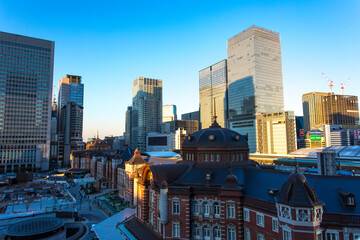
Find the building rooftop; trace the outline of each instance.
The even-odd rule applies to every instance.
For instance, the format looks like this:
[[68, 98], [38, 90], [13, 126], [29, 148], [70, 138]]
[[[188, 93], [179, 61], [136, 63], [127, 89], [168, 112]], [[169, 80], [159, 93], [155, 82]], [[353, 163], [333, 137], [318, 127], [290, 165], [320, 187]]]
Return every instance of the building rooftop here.
[[15, 237], [21, 237], [37, 235], [53, 231], [61, 227], [66, 223], [63, 219], [52, 217], [42, 217], [40, 218], [35, 218], [16, 223], [12, 225], [9, 226], [6, 233], [7, 235]]

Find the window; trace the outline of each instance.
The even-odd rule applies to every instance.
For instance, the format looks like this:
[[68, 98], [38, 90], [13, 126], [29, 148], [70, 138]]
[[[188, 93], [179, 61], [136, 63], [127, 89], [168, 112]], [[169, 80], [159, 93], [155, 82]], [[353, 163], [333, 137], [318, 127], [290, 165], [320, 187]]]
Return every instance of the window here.
[[173, 200], [172, 203], [172, 214], [176, 214], [179, 215], [180, 213], [180, 200]]
[[347, 202], [348, 205], [354, 205], [355, 203], [354, 197], [348, 197]]
[[215, 202], [214, 205], [214, 213], [215, 217], [220, 217], [220, 204], [217, 202]]
[[326, 240], [338, 240], [339, 238], [338, 237], [338, 233], [334, 233], [336, 232], [332, 233], [326, 233]]
[[157, 210], [160, 211], [160, 197], [157, 197]]
[[264, 215], [260, 213], [256, 213], [256, 223], [259, 227], [260, 226], [264, 227]]
[[251, 240], [250, 235], [250, 229], [246, 227], [244, 227], [244, 240]]
[[199, 205], [198, 201], [193, 201], [193, 206], [192, 211], [194, 215], [198, 215], [199, 213]]
[[354, 234], [353, 236], [353, 240], [360, 240], [360, 234]]
[[[320, 233], [317, 233], [316, 238], [316, 240], [323, 240], [321, 231]], [[355, 237], [354, 240], [356, 240]], [[358, 239], [359, 240], [360, 240], [360, 238]]]
[[245, 208], [243, 209], [244, 215], [243, 213], [244, 219], [244, 220], [249, 222], [250, 220], [250, 214], [249, 209]]
[[227, 232], [227, 239], [230, 240], [236, 240], [236, 232], [235, 227], [228, 227]]
[[214, 239], [216, 240], [220, 240], [221, 238], [221, 228], [219, 227], [214, 227], [214, 234], [213, 232], [214, 236]]
[[234, 203], [230, 203], [228, 204], [227, 205], [227, 217], [230, 218], [235, 218], [235, 205]]
[[157, 230], [161, 235], [161, 225], [160, 218], [157, 218]]
[[205, 226], [203, 230], [203, 235], [204, 239], [210, 239], [210, 227], [209, 226]]
[[172, 237], [180, 238], [180, 223], [178, 221], [174, 221], [172, 224]]
[[203, 210], [204, 216], [209, 216], [210, 212], [210, 208], [209, 203], [205, 202], [203, 206]]
[[317, 208], [319, 209], [315, 209], [315, 214], [314, 212], [315, 217], [314, 215], [315, 221], [320, 221], [321, 219], [322, 212], [322, 208]]
[[200, 238], [201, 234], [201, 226], [197, 224], [196, 226], [195, 224], [194, 231], [194, 237], [196, 238]]
[[262, 233], [257, 233], [257, 240], [265, 240], [265, 235]]
[[272, 220], [272, 229], [274, 232], [278, 232], [278, 219], [274, 218]]
[[283, 230], [283, 240], [291, 240], [291, 232], [287, 230]]

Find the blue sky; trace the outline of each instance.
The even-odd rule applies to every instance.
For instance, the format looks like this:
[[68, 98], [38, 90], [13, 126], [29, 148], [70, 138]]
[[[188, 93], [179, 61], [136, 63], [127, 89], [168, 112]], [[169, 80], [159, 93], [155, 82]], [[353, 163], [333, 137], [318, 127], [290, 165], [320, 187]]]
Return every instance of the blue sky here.
[[312, 91], [328, 91], [327, 81], [321, 76], [322, 71], [335, 81], [334, 91], [341, 94], [340, 83], [351, 77], [345, 90], [347, 94], [359, 95], [360, 83], [360, 0], [294, 1], [113, 1], [82, 1], [0, 0], [0, 31], [13, 33], [55, 41], [55, 54], [54, 85], [68, 73], [82, 75], [85, 88], [84, 139], [94, 136], [98, 129], [101, 137], [108, 135], [122, 135], [124, 128], [124, 122], [126, 107], [131, 104], [132, 90], [132, 81], [139, 76], [163, 79], [163, 104], [177, 104], [178, 114], [198, 110], [198, 71], [214, 63], [226, 58], [226, 40], [254, 24], [281, 33], [285, 110], [294, 110], [297, 115], [302, 115], [301, 94]]

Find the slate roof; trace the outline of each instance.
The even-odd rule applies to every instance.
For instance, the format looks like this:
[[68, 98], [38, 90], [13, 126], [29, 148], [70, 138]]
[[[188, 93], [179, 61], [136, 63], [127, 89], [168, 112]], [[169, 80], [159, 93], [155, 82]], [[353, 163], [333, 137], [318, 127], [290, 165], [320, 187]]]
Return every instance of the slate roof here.
[[[360, 199], [360, 177], [352, 176], [330, 176], [310, 175], [306, 174], [307, 182], [314, 190], [318, 197], [324, 204], [324, 211], [328, 213], [349, 214], [360, 215], [360, 207], [350, 208], [345, 206], [342, 202], [337, 192], [338, 188], [342, 188], [350, 193], [354, 194], [356, 201]], [[244, 170], [245, 184], [245, 195], [254, 198], [270, 202], [275, 203], [275, 198], [271, 196], [266, 191], [271, 188], [276, 188], [281, 189], [282, 185], [286, 182], [290, 173], [273, 170], [253, 168], [247, 166]]]
[[[231, 147], [235, 147], [239, 148], [240, 147], [248, 149], [248, 144], [246, 138], [238, 133], [229, 129], [222, 128], [218, 125], [213, 125], [217, 122], [213, 122], [215, 123], [209, 128], [198, 131], [188, 136], [184, 141], [182, 146], [183, 148], [192, 147], [205, 147], [209, 148], [214, 147], [220, 147], [224, 148]], [[214, 136], [214, 140], [210, 142], [209, 138], [210, 134]]]

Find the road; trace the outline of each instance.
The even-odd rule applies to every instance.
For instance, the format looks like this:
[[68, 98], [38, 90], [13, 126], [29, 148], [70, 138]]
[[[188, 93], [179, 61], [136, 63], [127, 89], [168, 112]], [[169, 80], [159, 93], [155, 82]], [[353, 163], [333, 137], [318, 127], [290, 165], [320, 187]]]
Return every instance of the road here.
[[92, 199], [87, 198], [84, 193], [80, 190], [80, 185], [74, 185], [76, 186], [72, 186], [68, 189], [70, 193], [74, 196], [77, 202], [76, 207], [78, 211], [80, 217], [81, 217], [87, 220], [83, 223], [88, 227], [88, 231], [87, 234], [80, 240], [90, 240], [97, 236], [92, 232], [90, 231], [92, 224], [96, 224], [103, 221], [104, 220], [109, 217], [95, 204], [94, 204]]

